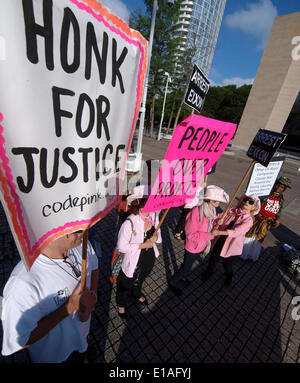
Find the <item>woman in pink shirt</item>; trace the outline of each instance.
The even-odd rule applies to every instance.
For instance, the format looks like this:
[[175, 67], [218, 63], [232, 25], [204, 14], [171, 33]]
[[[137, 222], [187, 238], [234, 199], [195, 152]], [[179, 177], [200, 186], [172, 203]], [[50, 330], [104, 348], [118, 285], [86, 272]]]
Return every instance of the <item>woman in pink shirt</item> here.
[[123, 319], [127, 319], [126, 311], [127, 299], [127, 294], [131, 288], [132, 294], [140, 305], [148, 305], [147, 297], [141, 292], [143, 282], [151, 272], [155, 263], [155, 259], [159, 256], [159, 252], [156, 243], [161, 243], [161, 234], [160, 230], [154, 235], [155, 228], [159, 223], [159, 213], [141, 213], [148, 199], [144, 197], [145, 185], [141, 185], [134, 188], [133, 194], [127, 197], [127, 203], [130, 207], [130, 214], [121, 227], [118, 236], [117, 249], [124, 254], [121, 271], [118, 276], [117, 280], [116, 303], [119, 316]]
[[185, 226], [185, 244], [184, 261], [180, 268], [171, 279], [169, 283], [170, 288], [174, 291], [176, 295], [181, 294], [181, 290], [177, 283], [181, 280], [184, 280], [186, 284], [190, 282], [186, 279], [192, 268], [194, 262], [206, 248], [213, 236], [210, 232], [211, 232], [214, 220], [216, 217], [216, 209], [221, 202], [229, 203], [229, 199], [228, 194], [220, 187], [213, 185], [209, 185], [204, 190], [204, 201], [198, 206], [193, 207], [186, 217]]
[[[236, 208], [231, 208], [223, 219], [217, 219], [218, 226], [220, 225], [219, 229], [213, 229], [211, 234], [215, 237], [212, 243], [213, 248], [210, 257], [207, 269], [202, 275], [202, 281], [205, 282], [212, 274], [216, 265], [221, 258], [225, 272], [225, 285], [230, 286], [232, 281], [233, 273], [233, 266], [237, 258], [242, 252], [245, 235], [252, 226], [253, 224], [253, 217], [260, 211], [260, 199], [255, 195], [251, 195], [249, 196], [243, 195], [240, 199]], [[222, 214], [217, 217], [220, 218]]]

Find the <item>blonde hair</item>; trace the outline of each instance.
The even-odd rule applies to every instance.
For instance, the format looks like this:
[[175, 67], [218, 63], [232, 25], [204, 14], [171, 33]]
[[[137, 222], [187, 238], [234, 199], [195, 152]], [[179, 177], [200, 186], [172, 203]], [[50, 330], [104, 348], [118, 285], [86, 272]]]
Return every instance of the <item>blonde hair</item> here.
[[258, 206], [258, 201], [253, 199], [254, 198], [249, 197], [246, 195], [244, 195], [242, 199], [241, 197], [236, 206], [236, 208], [241, 208], [243, 201], [245, 198], [249, 198], [255, 202], [252, 206], [252, 210], [250, 211], [250, 215], [252, 218], [254, 222], [255, 213], [254, 215], [254, 213], [257, 209], [259, 205]]

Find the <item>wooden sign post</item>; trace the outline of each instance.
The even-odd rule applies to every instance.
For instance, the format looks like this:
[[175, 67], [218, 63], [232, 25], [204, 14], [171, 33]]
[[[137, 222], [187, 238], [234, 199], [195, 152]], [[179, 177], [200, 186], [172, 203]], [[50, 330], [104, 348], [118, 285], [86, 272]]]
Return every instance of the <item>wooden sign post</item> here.
[[87, 257], [87, 252], [88, 234], [88, 230], [89, 229], [85, 230], [83, 235], [82, 250], [82, 265], [81, 278], [81, 282], [82, 290], [84, 290], [86, 285], [86, 275]]

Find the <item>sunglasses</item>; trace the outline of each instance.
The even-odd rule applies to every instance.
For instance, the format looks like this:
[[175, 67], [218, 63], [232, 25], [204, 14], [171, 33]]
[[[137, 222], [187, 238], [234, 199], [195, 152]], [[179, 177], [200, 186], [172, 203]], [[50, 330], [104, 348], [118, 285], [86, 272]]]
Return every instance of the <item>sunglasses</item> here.
[[243, 199], [243, 202], [247, 203], [247, 201], [250, 205], [254, 205], [255, 203], [255, 201], [251, 199], [246, 197], [246, 198]]
[[68, 257], [64, 258], [63, 262], [69, 265], [70, 266], [75, 277], [78, 278], [81, 276], [81, 272], [78, 267], [70, 258], [71, 257]]

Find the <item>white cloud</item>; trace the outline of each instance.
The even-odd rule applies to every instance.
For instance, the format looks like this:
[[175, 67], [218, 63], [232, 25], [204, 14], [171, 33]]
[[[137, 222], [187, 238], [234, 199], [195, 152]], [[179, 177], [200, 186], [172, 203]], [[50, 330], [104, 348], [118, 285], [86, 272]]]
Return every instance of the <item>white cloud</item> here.
[[211, 81], [211, 86], [222, 86], [231, 85], [235, 85], [238, 87], [242, 86], [246, 84], [253, 84], [254, 80], [254, 78], [248, 78], [244, 79], [239, 77], [234, 77], [232, 78], [223, 79], [221, 82], [222, 83], [218, 82]]
[[238, 77], [232, 77], [234, 78], [223, 79], [222, 84], [223, 85], [231, 85], [233, 84], [239, 87], [246, 84], [253, 84], [254, 80], [254, 78], [249, 78], [245, 79]]
[[130, 14], [130, 12], [126, 5], [121, 1], [123, 0], [100, 0], [100, 3], [104, 6], [108, 8], [115, 14], [126, 22], [128, 23]]
[[277, 8], [272, 4], [271, 0], [259, 0], [259, 3], [251, 3], [246, 4], [246, 8], [235, 12], [227, 16], [225, 20], [227, 26], [234, 29], [238, 29], [244, 32], [253, 36], [259, 40], [259, 48], [263, 49], [267, 41], [274, 19], [278, 14]]

